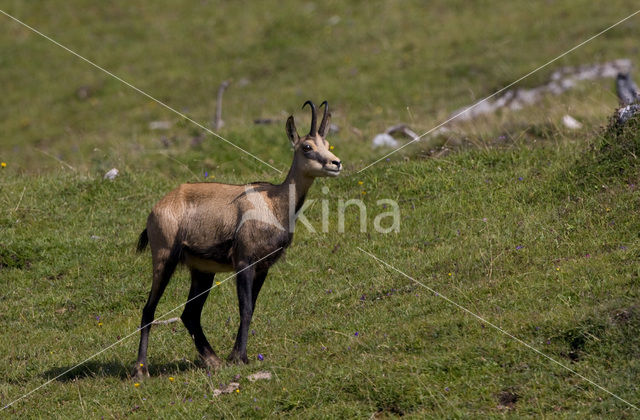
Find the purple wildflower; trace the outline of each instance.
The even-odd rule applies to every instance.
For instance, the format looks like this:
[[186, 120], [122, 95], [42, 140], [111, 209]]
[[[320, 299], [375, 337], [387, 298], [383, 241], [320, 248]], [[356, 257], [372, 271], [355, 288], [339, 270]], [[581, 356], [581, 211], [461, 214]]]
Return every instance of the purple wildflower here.
[[205, 171], [204, 176], [204, 178], [207, 178], [208, 176], [208, 171]]
[[523, 181], [523, 177], [518, 177], [519, 182], [520, 181]]
[[519, 245], [514, 249], [518, 250], [522, 249], [524, 246], [523, 245]]
[[450, 390], [450, 388], [448, 387], [446, 387], [444, 388], [445, 392], [449, 392]]
[[258, 354], [258, 355], [257, 357], [259, 361], [263, 361], [264, 360], [264, 356], [262, 354]]
[[357, 330], [354, 334], [354, 336], [358, 337], [359, 336], [359, 332]]

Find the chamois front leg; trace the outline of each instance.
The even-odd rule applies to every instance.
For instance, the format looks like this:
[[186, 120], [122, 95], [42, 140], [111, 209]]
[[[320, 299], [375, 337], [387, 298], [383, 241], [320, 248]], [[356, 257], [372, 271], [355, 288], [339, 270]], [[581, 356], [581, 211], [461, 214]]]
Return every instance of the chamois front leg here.
[[228, 358], [228, 361], [236, 364], [243, 363], [248, 363], [247, 351], [246, 351], [248, 336], [248, 331], [253, 313], [253, 303], [252, 292], [254, 280], [256, 276], [256, 271], [254, 266], [241, 265], [237, 268], [236, 281], [236, 285], [238, 300], [240, 319], [240, 323], [235, 343], [233, 349]]

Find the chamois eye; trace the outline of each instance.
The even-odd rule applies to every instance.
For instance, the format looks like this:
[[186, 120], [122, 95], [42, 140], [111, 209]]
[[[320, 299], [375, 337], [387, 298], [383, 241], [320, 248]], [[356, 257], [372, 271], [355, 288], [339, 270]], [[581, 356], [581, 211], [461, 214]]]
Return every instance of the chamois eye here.
[[304, 152], [308, 152], [312, 150], [312, 146], [308, 144], [303, 144], [302, 148]]

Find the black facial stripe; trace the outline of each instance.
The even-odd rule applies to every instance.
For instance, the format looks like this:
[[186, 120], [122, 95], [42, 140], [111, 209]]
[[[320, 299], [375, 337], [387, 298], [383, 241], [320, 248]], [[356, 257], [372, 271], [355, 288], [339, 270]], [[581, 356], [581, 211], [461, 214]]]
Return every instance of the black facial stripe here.
[[304, 152], [305, 157], [309, 159], [315, 160], [322, 164], [323, 166], [327, 164], [327, 160], [321, 156], [318, 152], [314, 151]]

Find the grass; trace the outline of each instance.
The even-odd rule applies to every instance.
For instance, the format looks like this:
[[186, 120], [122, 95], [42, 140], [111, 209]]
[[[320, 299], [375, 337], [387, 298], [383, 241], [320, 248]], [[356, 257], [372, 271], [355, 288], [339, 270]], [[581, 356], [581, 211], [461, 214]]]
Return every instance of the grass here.
[[[137, 333], [2, 412], [20, 417], [263, 417], [271, 415], [312, 418], [389, 416], [438, 417], [634, 417], [635, 410], [483, 323], [356, 249], [366, 250], [630, 402], [637, 404], [640, 342], [638, 174], [638, 120], [621, 130], [602, 127], [617, 103], [609, 82], [593, 82], [520, 113], [505, 113], [463, 127], [469, 147], [436, 159], [425, 157], [430, 145], [420, 144], [355, 176], [355, 171], [382, 154], [368, 146], [372, 135], [399, 121], [409, 121], [417, 131], [429, 129], [451, 111], [497, 89], [633, 11], [629, 1], [600, 5], [579, 1], [557, 3], [436, 2], [427, 9], [416, 3], [277, 3], [184, 3], [156, 2], [153, 7], [120, 2], [81, 7], [81, 1], [55, 6], [2, 0], [2, 7], [201, 122], [212, 118], [216, 85], [232, 75], [235, 83], [225, 97], [224, 136], [284, 170], [290, 155], [282, 125], [254, 126], [248, 123], [255, 117], [283, 118], [295, 111], [302, 132], [306, 119], [297, 109], [307, 97], [335, 102], [335, 121], [342, 130], [331, 138], [337, 155], [348, 162], [346, 177], [318, 180], [308, 197], [318, 201], [305, 213], [318, 232], [298, 231], [286, 258], [273, 267], [258, 303], [249, 344], [250, 364], [211, 372], [198, 364], [193, 344], [181, 324], [153, 327], [148, 359], [152, 378], [135, 387], [129, 376], [136, 355]], [[3, 48], [1, 80], [8, 93], [0, 98], [4, 135], [0, 159], [9, 163], [0, 173], [0, 405], [6, 404], [137, 329], [150, 282], [150, 255], [134, 253], [134, 245], [152, 204], [180, 182], [202, 180], [205, 170], [217, 181], [279, 180], [283, 177], [212, 138], [194, 142], [202, 133], [159, 107], [11, 22], [0, 39]], [[214, 289], [204, 309], [203, 328], [221, 356], [230, 351], [239, 319], [232, 278]], [[629, 55], [639, 29], [630, 22], [566, 57], [561, 64], [581, 64]], [[376, 234], [372, 218], [386, 210], [375, 202], [386, 197], [399, 201], [402, 226], [398, 234]], [[368, 232], [361, 233], [355, 207], [347, 211], [345, 233], [337, 233], [337, 199], [363, 198], [369, 209]], [[186, 301], [189, 276], [181, 269], [170, 283], [156, 314], [163, 314]], [[240, 392], [212, 398], [212, 390], [235, 379], [240, 374]], [[567, 131], [558, 121], [568, 112], [586, 125], [581, 131]], [[173, 128], [160, 134], [147, 128], [151, 120], [172, 120]], [[321, 233], [322, 200], [328, 200], [331, 230]], [[260, 369], [273, 373], [273, 379], [252, 383], [244, 378]], [[102, 180], [102, 174], [115, 165], [122, 173], [113, 181]], [[546, 78], [544, 71], [524, 82], [532, 86]], [[85, 85], [92, 94], [80, 100], [74, 92]]]

